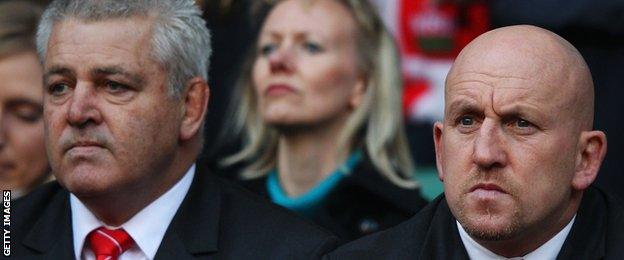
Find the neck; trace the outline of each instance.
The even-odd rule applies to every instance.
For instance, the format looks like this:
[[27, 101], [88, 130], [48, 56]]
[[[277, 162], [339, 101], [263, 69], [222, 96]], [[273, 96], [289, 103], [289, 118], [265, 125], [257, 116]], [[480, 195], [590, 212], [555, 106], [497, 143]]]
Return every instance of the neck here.
[[332, 127], [318, 127], [314, 129], [307, 128], [305, 131], [282, 131], [278, 144], [278, 155], [277, 166], [280, 182], [288, 196], [297, 196], [307, 192], [331, 174], [348, 156], [349, 149], [338, 149], [339, 138], [342, 125]]
[[156, 181], [143, 180], [135, 182], [132, 186], [126, 187], [120, 187], [112, 191], [107, 192], [105, 196], [97, 196], [85, 197], [76, 195], [98, 219], [110, 226], [116, 227], [120, 226], [128, 221], [135, 215], [169, 190], [182, 178], [194, 162], [196, 157], [196, 152], [191, 152], [182, 150], [175, 153], [172, 160], [161, 164], [155, 165], [149, 170], [155, 174], [146, 177]]
[[474, 239], [481, 245], [498, 255], [506, 257], [520, 257], [534, 251], [547, 242], [560, 232], [572, 219], [578, 210], [582, 196], [582, 191], [580, 194], [573, 192], [570, 203], [559, 209], [554, 209], [558, 214], [542, 221], [537, 225], [529, 229], [519, 231], [522, 233], [509, 239], [495, 241], [491, 241], [479, 239]]

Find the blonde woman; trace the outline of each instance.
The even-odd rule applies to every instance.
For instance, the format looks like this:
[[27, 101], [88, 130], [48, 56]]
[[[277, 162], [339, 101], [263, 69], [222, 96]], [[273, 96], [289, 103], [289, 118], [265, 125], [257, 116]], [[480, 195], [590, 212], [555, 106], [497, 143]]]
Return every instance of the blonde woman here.
[[352, 239], [387, 228], [407, 219], [426, 203], [412, 179], [413, 168], [405, 138], [400, 110], [401, 85], [396, 48], [370, 3], [360, 0], [278, 0], [265, 21], [258, 38], [256, 51], [241, 79], [242, 99], [238, 104], [237, 128], [243, 130], [245, 141], [242, 150], [224, 160], [225, 164], [247, 163], [240, 175], [243, 184], [252, 190], [269, 197], [272, 201], [305, 216], [344, 239]]
[[44, 145], [44, 132], [42, 106], [43, 97], [42, 70], [40, 63], [37, 57], [34, 39], [38, 21], [42, 11], [37, 5], [22, 1], [7, 1], [0, 4], [0, 151], [0, 190], [12, 190], [12, 199], [22, 196], [38, 186], [50, 177], [49, 168]]

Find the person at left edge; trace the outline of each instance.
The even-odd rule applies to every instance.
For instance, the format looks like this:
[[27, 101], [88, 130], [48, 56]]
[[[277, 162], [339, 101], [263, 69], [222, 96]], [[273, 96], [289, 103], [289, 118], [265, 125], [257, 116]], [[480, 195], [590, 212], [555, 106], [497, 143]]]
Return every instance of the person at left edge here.
[[335, 246], [337, 239], [324, 231], [210, 174], [195, 162], [202, 145], [201, 132], [209, 95], [206, 79], [210, 49], [209, 33], [193, 0], [146, 0], [130, 1], [108, 0], [57, 0], [44, 11], [37, 35], [38, 50], [44, 66], [44, 119], [46, 148], [54, 175], [58, 180], [35, 191], [15, 205], [12, 226], [12, 256], [22, 259], [280, 259], [315, 259]]

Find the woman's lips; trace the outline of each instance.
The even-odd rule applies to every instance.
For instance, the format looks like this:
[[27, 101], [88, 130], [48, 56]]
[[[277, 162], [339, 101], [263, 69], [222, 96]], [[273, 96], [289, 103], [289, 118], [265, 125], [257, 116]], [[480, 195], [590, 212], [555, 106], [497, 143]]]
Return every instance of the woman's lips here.
[[271, 84], [273, 85], [269, 85], [269, 86], [265, 92], [267, 96], [277, 96], [286, 94], [293, 93], [295, 92], [295, 88], [289, 85], [285, 84]]

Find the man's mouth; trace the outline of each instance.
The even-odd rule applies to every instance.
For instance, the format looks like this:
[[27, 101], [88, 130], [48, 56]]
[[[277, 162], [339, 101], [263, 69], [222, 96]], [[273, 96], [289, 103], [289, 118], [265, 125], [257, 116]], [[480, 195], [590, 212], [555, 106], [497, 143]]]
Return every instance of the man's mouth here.
[[479, 198], [485, 199], [490, 198], [501, 195], [508, 194], [504, 189], [497, 185], [492, 183], [481, 183], [474, 186], [470, 189], [469, 194], [470, 194]]
[[97, 142], [87, 141], [77, 141], [79, 142], [75, 142], [70, 145], [69, 145], [67, 149], [65, 149], [65, 152], [74, 151], [87, 151], [91, 150], [104, 148], [105, 147], [101, 144]]

